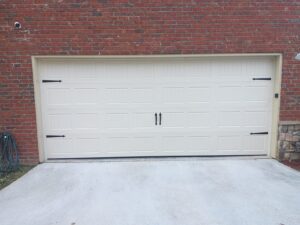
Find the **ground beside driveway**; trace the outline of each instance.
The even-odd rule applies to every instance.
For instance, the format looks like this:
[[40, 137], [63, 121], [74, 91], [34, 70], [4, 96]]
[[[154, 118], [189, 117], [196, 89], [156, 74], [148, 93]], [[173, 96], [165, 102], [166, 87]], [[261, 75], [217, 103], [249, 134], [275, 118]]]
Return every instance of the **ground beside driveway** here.
[[0, 171], [0, 190], [7, 186], [25, 174], [31, 169], [35, 166], [30, 166], [20, 165], [15, 171], [11, 171], [6, 173], [1, 173]]
[[50, 225], [54, 224], [73, 225], [232, 225], [300, 225], [300, 173], [270, 159], [211, 159], [207, 160], [192, 158], [191, 159], [120, 161], [106, 162], [68, 163], [45, 163], [36, 167], [24, 176], [0, 192], [0, 211], [1, 225]]
[[284, 164], [294, 169], [299, 171], [300, 173], [300, 159], [296, 160], [291, 160], [293, 161], [286, 160], [282, 162]]

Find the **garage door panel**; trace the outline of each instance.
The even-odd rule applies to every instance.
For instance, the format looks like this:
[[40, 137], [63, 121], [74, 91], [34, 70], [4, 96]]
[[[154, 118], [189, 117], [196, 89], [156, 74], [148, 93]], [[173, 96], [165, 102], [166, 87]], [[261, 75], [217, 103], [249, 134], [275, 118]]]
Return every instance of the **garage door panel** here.
[[253, 87], [246, 86], [243, 90], [244, 99], [247, 101], [260, 101], [265, 102], [270, 100], [270, 93], [271, 87], [265, 86]]
[[139, 87], [141, 88], [132, 88], [131, 94], [130, 98], [132, 103], [152, 104], [153, 104], [156, 99], [155, 98], [155, 89], [153, 88], [145, 88]]
[[212, 95], [213, 89], [208, 86], [193, 86], [187, 88], [185, 96], [186, 96], [186, 101], [190, 103], [206, 103], [210, 101], [212, 97]]
[[245, 102], [244, 106], [243, 107], [244, 111], [254, 111], [254, 110], [258, 112], [267, 112], [270, 118], [271, 109], [270, 111], [270, 109], [272, 106], [271, 100], [270, 102], [260, 101], [252, 101], [250, 102]]
[[175, 83], [176, 81], [180, 82], [184, 81], [186, 79], [183, 75], [187, 72], [184, 69], [183, 65], [181, 63], [169, 62], [165, 62], [161, 61], [163, 62], [156, 62], [154, 65], [154, 73], [157, 77], [158, 74], [164, 74], [164, 76], [160, 76], [157, 78], [161, 81], [159, 82], [168, 82], [171, 78]]
[[[48, 158], [81, 157], [108, 157], [141, 156], [182, 155], [226, 155], [267, 154], [270, 144], [269, 135], [250, 135], [251, 132], [270, 132], [272, 106], [274, 74], [274, 65], [272, 59], [265, 57], [221, 57], [219, 58], [193, 59], [189, 58], [165, 59], [159, 59], [89, 60], [43, 61], [39, 66], [40, 79], [52, 79], [63, 80], [59, 83], [44, 83], [40, 80], [41, 92], [44, 145]], [[55, 135], [65, 135], [65, 138], [46, 138], [46, 134]], [[253, 80], [254, 77], [262, 78], [271, 77], [268, 81]], [[161, 125], [159, 125], [159, 113], [162, 113]], [[155, 113], [157, 113], [157, 125], [155, 125]]]
[[161, 147], [161, 151], [162, 151], [166, 154], [170, 154], [179, 155], [184, 154], [184, 153], [186, 146], [186, 138], [183, 136], [175, 135], [173, 136], [163, 136], [161, 139], [162, 144]]
[[47, 119], [46, 121], [45, 119], [45, 126], [50, 130], [58, 130], [72, 129], [72, 117], [69, 115], [71, 114], [48, 114]]
[[49, 88], [45, 90], [46, 94], [47, 106], [56, 106], [65, 105], [69, 105], [73, 103], [73, 98], [71, 89], [67, 88]]
[[73, 117], [73, 128], [82, 129], [97, 128], [97, 114], [95, 113], [76, 113]]
[[42, 61], [40, 62], [39, 63], [39, 71], [41, 75], [42, 78], [47, 77], [56, 78], [60, 78], [60, 76], [66, 74], [70, 74], [69, 72], [70, 66], [66, 65], [65, 62], [59, 62], [57, 61], [50, 64], [46, 61]]
[[72, 139], [70, 138], [49, 138], [45, 140], [45, 144], [46, 144], [48, 149], [47, 153], [47, 157], [51, 158], [55, 158], [60, 156], [60, 154], [70, 154], [74, 152], [74, 143]]
[[248, 127], [263, 127], [266, 129], [268, 129], [268, 122], [269, 112], [251, 111], [246, 111], [244, 114], [244, 125]]
[[96, 105], [97, 103], [97, 89], [95, 88], [75, 88], [74, 91], [74, 103], [77, 104], [91, 104]]
[[[189, 79], [193, 79], [194, 78], [198, 80], [196, 81], [201, 81], [205, 82], [210, 80], [211, 78], [211, 73], [212, 65], [211, 67], [212, 61], [208, 59], [198, 60], [192, 59], [189, 59], [185, 60], [178, 60], [177, 62], [173, 62], [179, 65], [181, 65], [181, 70], [182, 74], [179, 74], [179, 76], [188, 74], [187, 78]], [[199, 76], [199, 74], [203, 74], [205, 76]]]
[[262, 153], [266, 151], [265, 150], [268, 144], [268, 136], [262, 135], [257, 135], [251, 136], [253, 135], [247, 135], [249, 136], [245, 136], [244, 143], [244, 147], [246, 151], [261, 151]]
[[246, 65], [246, 69], [249, 74], [259, 76], [271, 76], [273, 75], [275, 71], [274, 64], [274, 59], [265, 57], [255, 57], [257, 58], [248, 59]]
[[59, 83], [60, 86], [75, 89], [97, 89], [98, 87], [102, 82], [99, 82], [99, 79], [93, 78], [88, 78], [88, 76], [84, 79], [73, 79], [75, 78], [70, 79], [70, 76], [68, 79], [66, 74], [65, 76], [60, 78], [62, 81], [63, 82]]
[[120, 136], [120, 137], [115, 136], [113, 137], [109, 137], [105, 138], [105, 140], [107, 147], [107, 151], [110, 153], [115, 154], [125, 152], [129, 152], [132, 146], [131, 142], [132, 142], [129, 137]]
[[230, 127], [239, 126], [239, 127], [243, 125], [242, 122], [243, 121], [242, 118], [243, 116], [241, 111], [222, 111], [218, 113], [218, 121], [217, 125], [221, 127]]
[[187, 127], [197, 128], [206, 127], [206, 128], [210, 127], [211, 123], [212, 123], [211, 118], [211, 116], [209, 112], [191, 112], [187, 113], [187, 122], [186, 120]]
[[153, 129], [153, 125], [155, 122], [155, 116], [153, 112], [137, 112], [132, 115], [133, 117], [133, 125], [132, 123], [133, 128], [144, 128], [142, 129], [148, 128]]
[[142, 136], [138, 137], [134, 137], [132, 141], [132, 149], [129, 150], [135, 152], [135, 154], [140, 154], [140, 151], [143, 155], [143, 153], [147, 154], [155, 152], [156, 148], [155, 144], [156, 142], [157, 141], [155, 136]]
[[247, 106], [247, 103], [245, 102], [234, 101], [232, 102], [217, 102], [211, 107], [213, 107], [212, 111], [213, 110], [219, 114], [221, 114], [223, 112], [242, 112], [244, 111], [246, 106]]
[[83, 151], [87, 154], [88, 153], [94, 153], [101, 152], [101, 150], [103, 147], [102, 143], [102, 139], [98, 138], [86, 137], [87, 138], [79, 137], [81, 138], [76, 138], [74, 141], [75, 145], [74, 146], [75, 149], [73, 150], [78, 153], [82, 153]]
[[147, 84], [147, 82], [153, 82], [153, 81], [155, 78], [153, 74], [148, 74], [145, 68], [145, 72], [137, 73], [136, 72], [130, 73], [123, 70], [117, 71], [108, 71], [104, 76], [103, 83], [108, 86], [120, 86], [128, 84], [134, 84], [138, 83], [140, 84], [146, 82], [145, 84]]
[[184, 96], [185, 88], [183, 87], [163, 87], [162, 90], [162, 100], [164, 104], [181, 103], [183, 103], [185, 99], [185, 94]]
[[235, 81], [238, 80], [245, 80], [245, 75], [244, 77], [243, 69], [245, 66], [244, 62], [240, 61], [241, 60], [234, 61], [230, 59], [223, 59], [221, 60], [217, 60], [212, 62], [212, 72], [213, 76], [219, 80], [225, 81], [225, 82], [229, 80]]
[[214, 82], [213, 78], [211, 74], [212, 73], [203, 73], [198, 71], [198, 72], [194, 74], [190, 72], [185, 81], [187, 82], [187, 85], [194, 86], [201, 86], [199, 87], [206, 86], [211, 86]]
[[186, 114], [183, 112], [163, 112], [162, 116], [162, 120], [163, 128], [181, 128], [185, 127], [186, 121]]
[[153, 88], [142, 87], [138, 88], [137, 87], [127, 88], [123, 88], [117, 87], [119, 88], [105, 88], [104, 92], [100, 93], [99, 95], [100, 101], [102, 104], [106, 104], [110, 105], [115, 104], [125, 104], [123, 103], [129, 104], [133, 104], [131, 103], [138, 104], [152, 104], [155, 100], [155, 89]]
[[217, 96], [216, 100], [220, 102], [228, 102], [241, 101], [243, 100], [242, 87], [240, 86], [233, 86], [229, 85], [231, 86], [218, 86], [216, 90], [216, 94]]
[[214, 149], [212, 147], [212, 142], [213, 140], [211, 136], [188, 136], [186, 141], [187, 145], [187, 151], [196, 155], [202, 152], [208, 152]]
[[[275, 78], [271, 75], [260, 76], [252, 75], [247, 82], [244, 83], [244, 86], [247, 87], [267, 87], [271, 88], [272, 86], [272, 82], [270, 81]], [[258, 79], [265, 78], [271, 78], [271, 80], [256, 80], [252, 80], [255, 78], [260, 78]], [[268, 89], [264, 90], [267, 91], [268, 91]]]
[[224, 133], [218, 135], [217, 138], [217, 148], [219, 152], [225, 151], [224, 152], [224, 154], [228, 154], [225, 152], [236, 152], [233, 154], [237, 155], [250, 154], [265, 154], [268, 143], [269, 142], [268, 135], [250, 135], [250, 133], [244, 132], [237, 133], [233, 132], [228, 132], [225, 136]]
[[45, 107], [47, 110], [46, 114], [52, 115], [59, 114], [67, 114], [71, 115], [75, 113], [73, 112], [80, 113], [96, 113], [97, 111], [97, 106], [93, 105], [87, 105], [81, 106], [83, 105], [78, 105], [72, 104], [74, 105], [61, 105], [51, 106]]
[[106, 113], [105, 116], [104, 126], [109, 129], [129, 129], [131, 120], [130, 119], [130, 114], [126, 112], [122, 112], [116, 113], [112, 112], [110, 113]]
[[156, 152], [157, 152], [156, 145], [156, 138], [155, 136], [151, 136], [147, 135], [149, 136], [129, 136], [131, 137], [117, 136], [108, 137], [104, 140], [108, 145], [105, 152], [106, 152], [115, 156], [128, 156], [141, 155], [145, 154], [147, 156], [148, 154], [151, 155]]
[[[194, 102], [189, 102], [180, 106], [184, 107], [184, 111], [189, 113], [206, 112], [211, 112], [216, 109], [216, 106], [212, 104], [209, 102], [198, 102], [200, 103]], [[162, 111], [166, 111], [168, 110], [167, 107], [162, 106]]]
[[129, 92], [129, 88], [119, 87], [113, 87], [109, 88], [105, 88], [104, 95], [99, 97], [103, 98], [105, 103], [108, 104], [116, 104], [125, 103], [129, 103], [130, 99]]
[[220, 151], [238, 151], [242, 151], [243, 147], [243, 141], [241, 135], [231, 135], [227, 134], [229, 135], [219, 136], [217, 138], [217, 149]]

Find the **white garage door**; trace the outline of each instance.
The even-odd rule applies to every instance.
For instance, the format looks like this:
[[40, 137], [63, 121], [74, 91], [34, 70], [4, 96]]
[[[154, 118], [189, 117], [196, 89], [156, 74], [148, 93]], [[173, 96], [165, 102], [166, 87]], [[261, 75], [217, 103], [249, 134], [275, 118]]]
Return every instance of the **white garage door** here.
[[38, 65], [40, 81], [43, 130], [43, 141], [46, 158], [79, 158], [102, 157], [156, 156], [211, 155], [264, 155], [268, 153], [270, 144], [270, 133], [272, 109], [274, 66], [274, 59], [266, 57], [221, 57], [219, 58], [166, 58], [79, 60], [41, 60]]

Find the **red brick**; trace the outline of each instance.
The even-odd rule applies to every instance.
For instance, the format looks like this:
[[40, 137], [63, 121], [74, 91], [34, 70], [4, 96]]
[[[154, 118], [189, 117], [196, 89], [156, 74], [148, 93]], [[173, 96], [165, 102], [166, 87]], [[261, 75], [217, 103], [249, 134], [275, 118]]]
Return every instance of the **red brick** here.
[[[34, 163], [38, 162], [37, 140], [32, 79], [31, 55], [75, 55], [170, 54], [246, 53], [283, 53], [283, 72], [281, 102], [280, 120], [300, 120], [300, 63], [294, 60], [295, 54], [300, 51], [300, 25], [299, 16], [300, 6], [298, 0], [267, 1], [245, 1], [241, 0], [231, 1], [183, 1], [173, 0], [161, 1], [157, 0], [135, 1], [121, 0], [75, 1], [39, 1], [2, 0], [0, 6], [0, 131], [8, 130], [15, 134], [20, 149], [22, 163]], [[22, 28], [18, 30], [13, 27], [15, 21], [21, 22]]]

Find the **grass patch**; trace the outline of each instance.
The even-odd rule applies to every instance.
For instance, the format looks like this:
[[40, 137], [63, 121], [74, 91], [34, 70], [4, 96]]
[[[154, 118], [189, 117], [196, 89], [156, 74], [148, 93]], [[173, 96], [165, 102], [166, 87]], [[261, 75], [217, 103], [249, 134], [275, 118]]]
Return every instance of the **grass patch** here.
[[7, 186], [22, 176], [26, 173], [35, 166], [26, 166], [22, 165], [15, 171], [3, 174], [0, 174], [0, 190]]

